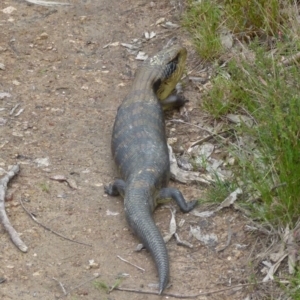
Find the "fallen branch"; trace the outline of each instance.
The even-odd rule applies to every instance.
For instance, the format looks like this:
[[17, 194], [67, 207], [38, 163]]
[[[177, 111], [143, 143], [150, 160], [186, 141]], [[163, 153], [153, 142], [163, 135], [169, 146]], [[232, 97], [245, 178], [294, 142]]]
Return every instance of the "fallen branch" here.
[[92, 247], [92, 246], [93, 245], [82, 242], [74, 240], [71, 239], [57, 232], [46, 226], [40, 222], [34, 217], [32, 213], [30, 213], [24, 205], [22, 200], [20, 197], [20, 203], [25, 212], [29, 215], [32, 220], [45, 229], [58, 236], [62, 238], [71, 242], [87, 246]]
[[124, 262], [129, 263], [127, 264], [131, 264], [130, 265], [135, 267], [143, 272], [145, 272], [145, 269], [142, 268], [126, 260], [118, 255], [117, 256], [118, 258]]
[[[192, 295], [186, 295], [176, 294], [164, 292], [163, 291], [162, 296], [166, 296], [183, 299], [193, 298], [197, 298], [201, 296], [205, 296], [224, 292], [230, 290], [244, 287], [249, 286], [261, 284], [263, 284], [266, 282], [261, 281], [260, 282], [252, 283], [241, 284], [217, 290], [208, 291], [208, 292], [199, 293]], [[141, 290], [133, 289], [129, 288], [117, 287], [113, 290], [120, 291], [131, 292], [135, 293], [144, 294], [148, 294], [157, 295], [157, 292], [153, 291]]]
[[21, 239], [16, 231], [11, 224], [6, 213], [5, 208], [5, 194], [7, 189], [7, 185], [8, 183], [19, 171], [20, 170], [19, 165], [14, 165], [0, 181], [0, 222], [1, 222], [8, 233], [11, 239], [14, 244], [19, 250], [23, 252], [27, 252], [28, 248], [25, 244]]

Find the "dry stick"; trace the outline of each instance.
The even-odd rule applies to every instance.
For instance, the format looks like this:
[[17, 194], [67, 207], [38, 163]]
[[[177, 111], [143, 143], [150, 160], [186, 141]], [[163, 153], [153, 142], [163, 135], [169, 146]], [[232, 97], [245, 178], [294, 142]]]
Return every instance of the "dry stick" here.
[[[181, 123], [187, 125], [195, 127], [201, 130], [205, 131], [211, 135], [214, 135], [219, 136], [218, 134], [213, 132], [208, 129], [205, 128], [198, 125], [193, 124], [188, 122], [183, 121], [179, 119], [173, 119], [169, 120], [169, 121], [177, 123]], [[221, 139], [225, 139], [224, 137], [220, 136]]]
[[13, 178], [19, 171], [20, 170], [19, 165], [14, 165], [0, 181], [0, 222], [1, 222], [8, 233], [11, 239], [14, 244], [19, 250], [23, 252], [27, 252], [28, 248], [25, 244], [21, 239], [16, 231], [11, 224], [6, 213], [5, 208], [5, 194], [7, 189], [7, 185], [11, 178]]
[[[184, 295], [169, 293], [163, 293], [162, 296], [166, 296], [183, 299], [186, 298], [195, 298], [208, 295], [215, 294], [230, 290], [237, 288], [254, 285], [260, 284], [264, 284], [266, 282], [261, 281], [260, 282], [254, 283], [241, 284], [222, 289], [205, 292], [192, 295]], [[121, 291], [137, 293], [144, 294], [150, 294], [157, 295], [157, 292], [144, 290], [140, 290], [128, 288], [117, 287], [113, 290]]]
[[10, 116], [13, 115], [14, 111], [17, 109], [20, 104], [19, 103], [15, 105], [11, 110], [9, 114]]
[[[225, 141], [226, 141], [226, 138], [222, 137], [220, 134], [211, 132], [210, 130], [205, 128], [198, 125], [193, 124], [191, 123], [185, 122], [181, 120], [175, 119], [168, 120], [176, 123], [180, 123], [195, 127], [205, 131], [212, 135], [214, 135]], [[227, 141], [228, 143], [229, 144], [233, 146], [233, 147], [238, 149], [239, 151], [240, 149], [240, 147], [235, 144], [231, 142]], [[243, 151], [248, 152], [246, 153], [252, 154], [251, 152], [246, 150], [247, 149], [243, 149]], [[221, 133], [223, 133], [222, 131]]]
[[227, 130], [217, 133], [212, 133], [208, 136], [198, 140], [192, 143], [190, 147], [191, 148], [195, 146], [203, 143], [206, 142], [211, 139], [215, 137], [215, 136], [219, 136], [221, 135], [229, 132], [233, 130], [230, 129], [228, 130]]
[[29, 215], [31, 219], [45, 229], [58, 236], [62, 238], [71, 242], [87, 246], [92, 247], [92, 246], [93, 245], [82, 242], [74, 240], [71, 239], [55, 231], [41, 223], [30, 213], [24, 205], [22, 199], [20, 198], [19, 200], [21, 205], [25, 212]]
[[51, 278], [58, 283], [59, 283], [60, 286], [65, 296], [69, 293], [66, 292], [66, 290], [64, 286], [60, 281], [53, 277]]
[[145, 269], [142, 268], [132, 263], [131, 263], [128, 261], [124, 259], [118, 255], [117, 256], [118, 258], [123, 261], [131, 265], [144, 272], [145, 272]]

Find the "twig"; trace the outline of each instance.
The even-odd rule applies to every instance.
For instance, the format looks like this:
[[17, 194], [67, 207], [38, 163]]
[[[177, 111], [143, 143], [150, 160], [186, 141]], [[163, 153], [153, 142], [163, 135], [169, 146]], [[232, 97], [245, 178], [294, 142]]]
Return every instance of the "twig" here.
[[72, 4], [68, 3], [56, 2], [52, 1], [36, 0], [24, 0], [32, 4], [34, 4], [44, 6], [53, 6], [58, 5], [62, 6], [66, 5], [68, 6]]
[[21, 239], [16, 231], [11, 224], [6, 213], [5, 208], [5, 194], [7, 189], [7, 185], [11, 178], [13, 178], [19, 171], [20, 170], [19, 165], [14, 165], [0, 181], [0, 222], [1, 222], [8, 233], [11, 239], [14, 244], [19, 250], [23, 252], [27, 252], [28, 248], [25, 244]]
[[64, 285], [58, 280], [56, 278], [52, 277], [52, 279], [58, 283], [59, 283], [60, 286], [65, 296], [68, 294], [65, 289]]
[[191, 144], [190, 148], [208, 141], [209, 140], [215, 137], [215, 136], [219, 136], [225, 133], [227, 133], [233, 130], [230, 129], [228, 130], [227, 130], [217, 133], [211, 133], [210, 135], [196, 141]]
[[19, 103], [15, 105], [11, 110], [9, 114], [10, 115], [12, 115], [16, 109], [17, 109], [20, 104]]
[[15, 115], [15, 117], [18, 117], [24, 110], [24, 108], [21, 108]]
[[7, 280], [5, 278], [1, 277], [0, 278], [0, 284], [5, 282]]
[[118, 258], [123, 261], [131, 265], [144, 272], [145, 272], [145, 269], [142, 268], [132, 263], [131, 263], [128, 261], [124, 259], [118, 255], [117, 256]]
[[[169, 121], [177, 123], [181, 123], [187, 125], [195, 127], [199, 129], [207, 132], [211, 135], [214, 135], [219, 136], [218, 134], [213, 132], [208, 129], [205, 128], [198, 125], [193, 124], [188, 122], [183, 121], [179, 119], [170, 119], [172, 120], [167, 120]], [[220, 138], [225, 139], [224, 137], [220, 136]]]
[[280, 183], [276, 185], [271, 188], [271, 192], [272, 192], [278, 188], [281, 187], [285, 186], [288, 184], [285, 182], [281, 183]]
[[57, 232], [46, 226], [40, 222], [34, 217], [32, 213], [30, 213], [24, 205], [22, 199], [20, 198], [19, 200], [21, 205], [25, 212], [29, 215], [31, 219], [45, 229], [58, 236], [62, 238], [71, 242], [87, 246], [92, 247], [92, 246], [93, 245], [82, 242], [74, 240], [71, 239]]
[[[186, 298], [199, 298], [197, 297], [221, 293], [230, 290], [242, 287], [244, 287], [254, 285], [263, 284], [266, 282], [261, 281], [260, 282], [252, 283], [241, 284], [217, 290], [194, 294], [195, 295], [185, 295], [169, 293], [163, 292], [162, 295], [171, 297], [183, 299]], [[118, 287], [117, 287], [113, 290], [121, 291], [137, 293], [144, 294], [150, 294], [157, 295], [157, 292], [153, 291], [145, 290], [140, 290], [128, 288]]]

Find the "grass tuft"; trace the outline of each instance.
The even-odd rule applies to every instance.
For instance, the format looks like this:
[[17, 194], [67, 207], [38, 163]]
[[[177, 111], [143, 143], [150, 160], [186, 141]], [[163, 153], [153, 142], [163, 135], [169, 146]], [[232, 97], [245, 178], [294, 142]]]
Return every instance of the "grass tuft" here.
[[[261, 219], [277, 224], [295, 224], [300, 214], [300, 106], [300, 75], [298, 62], [294, 61], [288, 67], [281, 63], [282, 57], [290, 56], [298, 52], [300, 43], [299, 32], [294, 25], [297, 18], [297, 7], [294, 1], [257, 0], [195, 1], [190, 0], [183, 21], [184, 26], [189, 29], [195, 39], [195, 46], [203, 58], [214, 58], [223, 53], [218, 42], [220, 29], [224, 27], [235, 33], [235, 39], [239, 38], [241, 33], [247, 32], [248, 36], [253, 36], [247, 46], [247, 52], [240, 54], [234, 51], [225, 67], [216, 70], [216, 75], [212, 80], [212, 87], [203, 97], [203, 108], [211, 114], [215, 119], [224, 118], [229, 113], [245, 115], [253, 120], [255, 125], [251, 127], [243, 126], [233, 126], [237, 136], [243, 141], [252, 140], [251, 144], [244, 143], [244, 147], [236, 147], [230, 150], [236, 158], [238, 165], [235, 169], [235, 174], [247, 195], [257, 195], [254, 202], [247, 203]], [[262, 37], [273, 36], [271, 48], [269, 43], [262, 43]], [[287, 28], [282, 36], [278, 39], [278, 32], [283, 32], [282, 27]], [[199, 35], [203, 39], [199, 45]]]
[[226, 24], [230, 30], [231, 30], [235, 33], [248, 35], [253, 36], [259, 36], [263, 34], [272, 35], [276, 35], [282, 27], [281, 24], [284, 18], [280, 9], [280, 1], [276, 0], [226, 0], [224, 6], [225, 13], [227, 18], [226, 20]]
[[249, 135], [256, 141], [253, 149], [243, 149], [235, 151], [240, 167], [239, 174], [247, 184], [249, 190], [249, 181], [251, 184], [251, 188], [254, 192], [258, 191], [262, 202], [264, 219], [278, 223], [296, 222], [300, 214], [299, 202], [300, 198], [300, 96], [298, 92], [300, 88], [300, 75], [297, 65], [288, 68], [281, 66], [276, 58], [270, 56], [257, 44], [252, 50], [255, 54], [255, 64], [245, 61], [233, 60], [229, 63], [228, 68], [230, 79], [220, 76], [215, 79], [212, 88], [204, 99], [204, 107], [217, 118], [232, 112], [250, 115], [257, 125], [251, 128], [243, 127], [235, 128], [241, 137]]
[[199, 52], [200, 56], [206, 59], [212, 59], [218, 57], [223, 51], [222, 45], [219, 36], [219, 32], [222, 14], [220, 8], [212, 1], [205, 0], [200, 2], [196, 2], [191, 0], [188, 0], [188, 4], [187, 11], [183, 18], [182, 24], [186, 28], [192, 33], [192, 37], [197, 51]]
[[49, 193], [50, 192], [50, 188], [48, 183], [44, 182], [42, 183], [40, 183], [40, 187], [43, 192]]

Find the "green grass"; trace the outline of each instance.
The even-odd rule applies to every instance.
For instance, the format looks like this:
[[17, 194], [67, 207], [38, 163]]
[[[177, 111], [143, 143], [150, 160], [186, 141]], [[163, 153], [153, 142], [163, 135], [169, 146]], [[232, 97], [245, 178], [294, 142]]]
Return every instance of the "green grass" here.
[[222, 14], [221, 10], [218, 6], [214, 5], [213, 1], [202, 1], [200, 5], [194, 3], [196, 1], [188, 0], [188, 5], [187, 12], [184, 16], [182, 21], [184, 26], [192, 33], [192, 38], [194, 42], [195, 46], [199, 53], [202, 58], [208, 59], [212, 59], [220, 55], [223, 51], [222, 45], [219, 36], [219, 31], [221, 20]]
[[228, 197], [230, 193], [234, 191], [236, 189], [236, 185], [234, 183], [226, 181], [222, 181], [217, 176], [214, 184], [209, 187], [208, 187], [203, 198], [200, 202], [200, 204], [207, 203], [220, 203]]
[[[225, 121], [228, 113], [243, 115], [250, 118], [254, 122], [252, 127], [245, 124], [238, 126], [229, 122], [227, 126], [234, 131], [229, 143], [223, 145], [224, 151], [228, 151], [235, 159], [236, 164], [230, 168], [235, 174], [233, 181], [228, 183], [217, 182], [215, 186], [207, 192], [206, 200], [211, 202], [222, 201], [238, 184], [244, 192], [242, 206], [247, 208], [255, 219], [282, 228], [288, 224], [293, 228], [300, 216], [300, 77], [299, 61], [293, 60], [286, 66], [281, 63], [283, 59], [300, 52], [300, 26], [299, 26], [297, 1], [283, 0], [226, 0], [196, 1], [188, 0], [182, 24], [190, 33], [200, 57], [205, 60], [210, 60], [215, 67], [210, 89], [202, 97], [201, 108], [210, 114], [213, 119]], [[222, 47], [221, 34], [223, 30], [231, 32], [238, 47], [227, 50]], [[292, 288], [289, 293], [293, 299], [300, 299], [299, 286], [299, 270], [290, 281]], [[221, 67], [217, 67], [219, 58], [226, 63]], [[236, 141], [244, 141], [243, 146]]]
[[297, 269], [295, 275], [291, 278], [290, 282], [290, 285], [287, 287], [284, 286], [283, 289], [286, 289], [287, 294], [290, 295], [293, 299], [298, 300], [300, 299], [300, 273], [299, 269]]
[[109, 293], [110, 289], [110, 287], [103, 281], [95, 281], [94, 280], [93, 285], [96, 289], [101, 290], [107, 293]]
[[43, 192], [49, 193], [50, 192], [50, 188], [48, 183], [44, 182], [42, 183], [40, 183], [40, 187]]
[[[188, 0], [186, 13], [183, 18], [183, 24], [191, 33], [200, 56], [205, 59], [216, 59], [225, 53], [225, 49], [220, 48], [220, 30], [225, 27], [234, 33], [237, 40], [243, 32], [253, 37], [245, 45], [249, 50], [244, 57], [235, 53], [223, 68], [216, 69], [215, 75], [212, 81], [212, 88], [203, 96], [202, 107], [216, 119], [223, 118], [229, 113], [246, 115], [252, 119], [256, 125], [251, 128], [244, 126], [233, 126], [237, 136], [245, 139], [250, 136], [254, 143], [245, 148], [235, 147], [229, 150], [235, 156], [238, 163], [234, 170], [236, 176], [243, 184], [242, 188], [245, 193], [245, 197], [250, 199], [253, 194], [258, 195], [256, 201], [247, 204], [257, 217], [275, 224], [295, 224], [300, 214], [300, 76], [298, 63], [294, 62], [288, 67], [280, 65], [281, 57], [292, 55], [300, 50], [299, 28], [295, 27], [297, 16], [293, 1], [257, 0], [192, 1]], [[272, 37], [272, 46], [264, 42]], [[283, 32], [279, 39], [278, 32]], [[248, 56], [251, 51], [251, 60]], [[282, 28], [287, 28], [284, 32]]]
[[[203, 59], [212, 60], [218, 57], [226, 51], [224, 48], [220, 37], [223, 32], [231, 32], [240, 39], [249, 41], [254, 37], [264, 38], [269, 37], [283, 38], [286, 34], [286, 30], [285, 23], [289, 18], [290, 11], [285, 7], [291, 7], [292, 0], [212, 0], [205, 0], [199, 1], [191, 0], [187, 0], [187, 4], [186, 11], [182, 19], [182, 25], [190, 32], [196, 48], [198, 52]], [[300, 27], [295, 24], [295, 28]]]
[[118, 274], [112, 286], [109, 286], [106, 282], [102, 281], [94, 281], [93, 283], [94, 287], [107, 293], [109, 293], [118, 287], [122, 282], [126, 276], [127, 275], [122, 274]]
[[226, 18], [226, 22], [225, 22], [229, 29], [235, 33], [253, 36], [254, 35], [258, 36], [263, 34], [276, 35], [281, 28], [282, 28], [281, 24], [284, 19], [284, 15], [280, 9], [280, 1], [276, 0], [251, 0], [253, 1], [245, 0], [224, 0], [224, 7]]
[[266, 54], [268, 54], [258, 43], [254, 43], [252, 49], [256, 57], [254, 64], [244, 61], [232, 60], [228, 65], [227, 71], [231, 75], [229, 80], [220, 75], [214, 79], [212, 88], [204, 98], [204, 106], [216, 119], [228, 113], [237, 113], [250, 115], [257, 125], [250, 129], [245, 126], [235, 128], [239, 135], [249, 135], [256, 141], [253, 149], [232, 149], [236, 156], [240, 167], [236, 170], [236, 174], [248, 185], [242, 189], [251, 192], [259, 192], [262, 202], [258, 211], [263, 218], [276, 223], [295, 223], [300, 215], [300, 116], [300, 75], [297, 64], [289, 68], [280, 66], [277, 59]]

